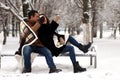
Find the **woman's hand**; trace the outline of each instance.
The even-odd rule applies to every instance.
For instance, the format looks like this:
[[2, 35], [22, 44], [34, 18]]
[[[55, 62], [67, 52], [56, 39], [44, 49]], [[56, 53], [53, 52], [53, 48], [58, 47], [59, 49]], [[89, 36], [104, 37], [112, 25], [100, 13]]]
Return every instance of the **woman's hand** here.
[[61, 37], [58, 39], [60, 40], [60, 44], [64, 44], [65, 42], [65, 40]]
[[58, 14], [56, 17], [55, 15], [54, 21], [57, 22], [58, 22], [59, 19], [60, 21], [60, 16]]

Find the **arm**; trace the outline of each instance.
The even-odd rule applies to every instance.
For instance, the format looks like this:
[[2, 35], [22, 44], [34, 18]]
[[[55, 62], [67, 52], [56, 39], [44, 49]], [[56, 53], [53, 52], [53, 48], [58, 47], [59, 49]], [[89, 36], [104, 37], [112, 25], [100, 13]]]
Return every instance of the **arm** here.
[[60, 42], [60, 38], [63, 38], [64, 40], [64, 35], [61, 35], [55, 32], [54, 33], [57, 37]]
[[60, 24], [58, 24], [54, 21], [52, 21], [49, 26], [49, 30], [53, 32], [55, 32], [55, 31], [59, 25]]
[[57, 28], [59, 25], [58, 23], [57, 23], [60, 18], [59, 16], [55, 16], [55, 17], [51, 23], [50, 23], [49, 27], [50, 31], [54, 32]]
[[38, 22], [36, 22], [34, 26], [31, 27], [31, 28], [34, 32], [38, 32], [37, 31], [39, 28], [40, 27], [40, 23]]
[[64, 44], [65, 40], [65, 36], [63, 35], [57, 34], [59, 33], [54, 32], [54, 33], [57, 37], [58, 41], [60, 44]]
[[[34, 31], [32, 31], [29, 29], [30, 27], [28, 28], [22, 21], [20, 25], [20, 31], [21, 31], [20, 37], [21, 36], [21, 40], [24, 40], [26, 44], [28, 44], [31, 43], [32, 41], [35, 40], [35, 36], [34, 35], [35, 33], [33, 33], [35, 31], [35, 28], [34, 28]], [[28, 21], [27, 23], [29, 27]], [[33, 26], [34, 27], [34, 26]], [[36, 30], [37, 30], [37, 29]], [[37, 31], [36, 31], [37, 32]]]

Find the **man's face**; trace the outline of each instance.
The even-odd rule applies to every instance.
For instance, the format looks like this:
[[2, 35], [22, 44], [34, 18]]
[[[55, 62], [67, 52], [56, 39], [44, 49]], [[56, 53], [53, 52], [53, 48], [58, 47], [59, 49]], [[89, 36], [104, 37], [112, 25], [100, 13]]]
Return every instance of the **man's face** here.
[[34, 16], [31, 16], [31, 20], [35, 22], [37, 22], [39, 19], [39, 14], [37, 13], [36, 12]]

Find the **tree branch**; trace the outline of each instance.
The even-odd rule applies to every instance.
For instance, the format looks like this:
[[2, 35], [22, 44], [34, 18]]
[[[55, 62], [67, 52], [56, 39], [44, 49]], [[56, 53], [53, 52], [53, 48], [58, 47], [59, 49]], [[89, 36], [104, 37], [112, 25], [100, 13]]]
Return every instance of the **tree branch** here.
[[83, 4], [81, 0], [74, 0], [75, 4], [80, 8], [83, 9]]
[[79, 0], [79, 1], [81, 4], [82, 6], [83, 4], [82, 0]]
[[29, 4], [32, 10], [35, 9], [32, 3], [30, 1]]
[[18, 8], [15, 7], [13, 3], [9, 0], [7, 0], [7, 2], [9, 6], [14, 8], [16, 10], [14, 11], [18, 13], [16, 14], [19, 14], [22, 18], [22, 16], [19, 11]]
[[12, 9], [16, 6], [12, 5], [11, 6], [13, 7], [8, 7], [2, 3], [0, 1], [0, 8], [2, 8], [2, 9], [10, 11], [14, 16], [15, 14], [15, 18], [16, 17], [25, 24], [30, 31], [34, 34], [35, 38], [32, 42], [29, 43], [29, 45], [36, 41], [38, 38], [36, 34], [34, 32], [24, 20], [22, 16], [19, 14], [17, 13], [20, 13], [13, 10], [15, 9]]
[[4, 4], [0, 2], [0, 8], [5, 10], [9, 10], [11, 8], [4, 5]]

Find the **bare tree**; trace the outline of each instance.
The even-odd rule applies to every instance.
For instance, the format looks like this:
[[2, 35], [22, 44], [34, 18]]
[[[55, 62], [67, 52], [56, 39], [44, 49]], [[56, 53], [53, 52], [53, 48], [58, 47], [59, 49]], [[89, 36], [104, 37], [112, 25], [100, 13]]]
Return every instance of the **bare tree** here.
[[[1, 9], [1, 13], [0, 11], [1, 15], [2, 16], [0, 16], [2, 20], [1, 19], [3, 30], [3, 37], [4, 35], [3, 40], [3, 45], [5, 45], [7, 39], [8, 31], [7, 20], [8, 22], [7, 17], [8, 13], [6, 12], [4, 12], [6, 11]], [[5, 2], [4, 1], [4, 3], [5, 3]]]
[[34, 38], [34, 40], [33, 40], [28, 44], [31, 44], [35, 41], [37, 40], [37, 36], [36, 35], [32, 30], [25, 22], [23, 17], [20, 13], [18, 9], [12, 4], [10, 2], [9, 6], [7, 6], [0, 2], [0, 8], [4, 10], [9, 11], [18, 19], [24, 23], [27, 27], [33, 34]]
[[118, 27], [120, 22], [119, 23], [120, 19], [119, 16], [120, 16], [119, 12], [120, 13], [119, 7], [120, 9], [120, 4], [119, 6], [120, 2], [119, 0], [113, 0], [115, 1], [111, 0], [97, 0], [96, 3], [97, 7], [96, 5], [96, 12], [97, 10], [96, 17], [96, 23], [99, 27], [100, 31], [100, 37], [101, 39], [103, 35], [103, 31], [105, 27], [104, 25], [104, 27], [102, 26], [104, 22], [108, 22], [107, 23], [108, 26], [105, 26], [109, 29], [110, 28], [114, 28], [111, 30], [114, 30], [110, 32], [112, 32], [112, 35], [115, 39], [116, 33], [117, 28], [115, 27]]
[[[87, 44], [89, 42], [93, 42], [93, 32], [92, 34], [93, 30], [93, 25], [91, 25], [95, 22], [93, 22], [94, 20], [93, 19], [95, 18], [92, 18], [96, 16], [93, 16], [93, 12], [94, 8], [93, 10], [94, 6], [95, 0], [74, 0], [76, 4], [79, 8], [80, 9], [84, 10], [83, 11], [83, 16], [82, 20], [84, 29], [84, 44]], [[88, 34], [89, 34], [89, 35], [88, 36]]]
[[6, 25], [7, 19], [3, 20], [6, 22], [3, 22], [3, 33], [4, 31], [3, 35], [4, 37], [3, 41], [3, 45], [5, 45], [7, 38], [7, 30]]

